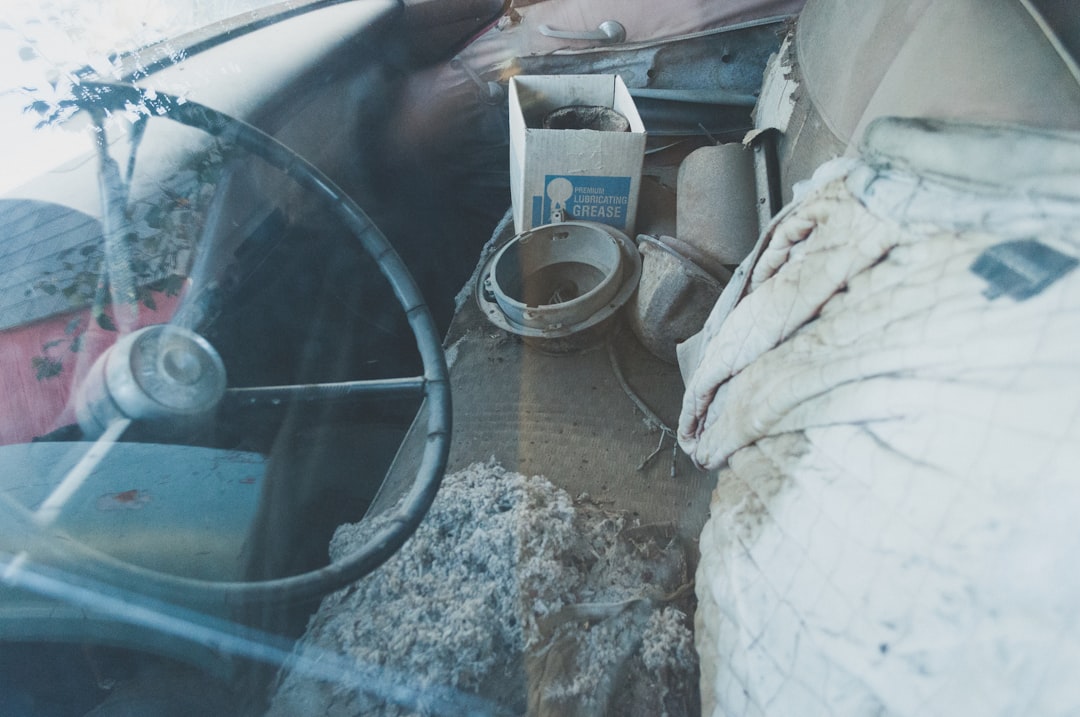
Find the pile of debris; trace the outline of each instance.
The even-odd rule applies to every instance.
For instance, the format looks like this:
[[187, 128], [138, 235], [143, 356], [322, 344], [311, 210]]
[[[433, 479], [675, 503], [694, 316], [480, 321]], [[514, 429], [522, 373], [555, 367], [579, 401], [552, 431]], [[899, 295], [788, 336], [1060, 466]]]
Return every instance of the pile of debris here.
[[[606, 512], [584, 495], [575, 500], [543, 478], [511, 473], [493, 463], [474, 465], [447, 477], [426, 519], [405, 546], [377, 572], [327, 598], [310, 623], [302, 643], [349, 656], [362, 666], [378, 665], [410, 676], [417, 689], [450, 687], [484, 697], [510, 713], [540, 715], [686, 715], [698, 713], [697, 663], [689, 621], [693, 598], [686, 553], [669, 526], [636, 526], [627, 514]], [[282, 674], [269, 714], [398, 715], [408, 711], [359, 692], [312, 681], [297, 673]], [[345, 554], [379, 527], [379, 518], [340, 527], [331, 545], [332, 557]]]

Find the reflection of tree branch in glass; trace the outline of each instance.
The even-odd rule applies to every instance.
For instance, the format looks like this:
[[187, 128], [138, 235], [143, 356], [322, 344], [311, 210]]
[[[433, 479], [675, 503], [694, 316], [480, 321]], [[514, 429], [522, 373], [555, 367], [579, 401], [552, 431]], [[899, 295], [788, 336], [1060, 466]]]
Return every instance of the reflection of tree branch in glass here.
[[56, 339], [43, 344], [41, 354], [32, 358], [38, 380], [58, 377], [63, 371], [63, 357], [55, 349], [65, 343], [70, 353], [80, 353], [83, 335], [92, 325], [109, 332], [127, 333], [145, 324], [140, 315], [142, 308], [156, 315], [159, 309], [172, 306], [184, 287], [209, 205], [225, 163], [225, 151], [216, 142], [181, 166], [171, 179], [172, 185], [141, 199], [129, 201], [126, 182], [122, 180], [112, 159], [113, 171], [100, 181], [115, 186], [101, 188], [105, 215], [100, 239], [59, 253], [57, 270], [45, 272], [34, 288], [51, 296], [62, 296], [78, 314], [57, 325]]
[[[128, 188], [120, 173], [119, 164], [109, 155], [106, 131], [99, 116], [95, 118], [96, 131], [96, 147], [100, 163], [98, 170], [100, 199], [102, 207], [102, 219], [104, 254], [104, 271], [99, 281], [102, 290], [108, 287], [113, 308], [113, 316], [116, 328], [125, 334], [133, 329], [138, 319], [138, 298], [132, 263], [132, 252], [127, 240], [135, 238], [127, 208]], [[103, 313], [105, 297], [100, 293], [95, 299], [94, 311], [97, 316]], [[133, 143], [132, 150], [133, 156], [136, 149]]]

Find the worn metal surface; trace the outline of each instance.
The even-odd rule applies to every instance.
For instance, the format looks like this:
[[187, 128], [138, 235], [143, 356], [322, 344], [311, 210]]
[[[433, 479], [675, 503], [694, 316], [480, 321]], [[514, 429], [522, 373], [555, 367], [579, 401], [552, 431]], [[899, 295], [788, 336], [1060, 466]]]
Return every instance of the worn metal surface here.
[[630, 239], [620, 232], [605, 225], [583, 222], [569, 222], [544, 226], [508, 239], [483, 262], [474, 283], [477, 303], [494, 327], [523, 338], [529, 344], [553, 353], [564, 353], [592, 346], [610, 331], [616, 316], [635, 291], [641, 272], [640, 257]]
[[584, 67], [597, 74], [619, 74], [630, 88], [706, 89], [714, 91], [723, 90], [736, 94], [756, 96], [761, 86], [762, 75], [769, 57], [779, 46], [784, 20], [769, 20], [688, 35], [680, 38], [577, 51], [568, 51], [516, 58], [515, 67], [521, 74], [538, 75], [577, 74]]
[[701, 265], [707, 269], [713, 263], [723, 266], [737, 266], [749, 252], [759, 236], [753, 151], [738, 142], [696, 149], [681, 164], [678, 177], [677, 194], [677, 238], [705, 255], [710, 261]]
[[744, 25], [692, 34], [680, 38], [515, 58], [511, 74], [538, 75], [577, 74], [586, 66], [591, 74], [619, 74], [634, 95], [637, 108], [651, 136], [709, 135], [722, 140], [733, 140], [752, 127], [750, 109], [760, 90], [763, 73], [770, 55], [778, 48], [784, 20], [769, 19]]
[[[706, 508], [713, 483], [706, 473], [698, 471], [657, 424], [640, 410], [626, 388], [663, 423], [673, 427], [684, 389], [678, 369], [652, 356], [623, 325], [604, 345], [569, 355], [552, 355], [530, 348], [519, 338], [490, 324], [475, 301], [464, 301], [451, 327], [447, 340], [454, 405], [454, 436], [448, 470], [494, 459], [509, 469], [544, 476], [572, 495], [617, 510], [629, 510], [643, 523], [672, 522], [684, 537], [695, 540], [707, 516]], [[390, 472], [411, 471], [418, 456], [418, 435], [409, 436]]]
[[[623, 388], [604, 348], [566, 356], [552, 356], [531, 349], [520, 341], [479, 321], [471, 305], [459, 318], [452, 379], [455, 395], [455, 440], [451, 454], [451, 470], [493, 457], [507, 467], [526, 474], [541, 474], [576, 497], [584, 495], [608, 507], [633, 511], [643, 523], [676, 522], [686, 537], [696, 538], [706, 516], [705, 509], [713, 481], [695, 469], [658, 426], [651, 426]], [[672, 426], [682, 391], [681, 379], [676, 368], [660, 362], [641, 347], [631, 332], [623, 330], [612, 339], [613, 351], [626, 382], [663, 421]], [[660, 445], [660, 452], [646, 461]]]
[[639, 248], [643, 256], [642, 278], [633, 302], [628, 308], [628, 321], [636, 336], [652, 354], [672, 364], [677, 362], [676, 345], [700, 331], [723, 288], [723, 283], [660, 240], [642, 235], [639, 239]]

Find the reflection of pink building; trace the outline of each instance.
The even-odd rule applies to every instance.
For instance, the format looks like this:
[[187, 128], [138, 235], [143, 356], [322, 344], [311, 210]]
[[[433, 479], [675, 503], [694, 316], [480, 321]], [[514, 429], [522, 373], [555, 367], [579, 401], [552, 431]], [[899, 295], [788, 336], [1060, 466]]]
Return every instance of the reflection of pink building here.
[[[0, 445], [28, 442], [36, 437], [76, 421], [71, 403], [72, 390], [100, 354], [119, 338], [119, 333], [102, 329], [92, 322], [88, 308], [51, 317], [0, 332]], [[133, 329], [167, 322], [172, 315], [181, 297], [155, 293], [155, 310], [140, 305]], [[83, 316], [82, 326], [90, 326], [83, 334], [78, 352], [72, 352], [69, 347], [74, 336], [68, 334], [67, 329], [72, 320]], [[35, 359], [47, 357], [59, 361], [62, 366], [60, 372], [52, 376], [40, 376]]]
[[0, 198], [0, 224], [5, 228], [4, 243], [0, 256], [0, 446], [24, 442], [75, 422], [72, 400], [74, 389], [98, 357], [125, 332], [169, 321], [177, 307], [184, 283], [170, 282], [169, 293], [147, 290], [185, 267], [184, 233], [158, 215], [149, 223], [145, 210], [135, 218], [142, 226], [140, 242], [124, 245], [132, 272], [130, 282], [140, 286], [138, 305], [106, 305], [105, 315], [120, 331], [103, 329], [91, 315], [90, 305], [103, 277], [104, 243], [101, 224], [93, 215], [63, 204], [32, 199]]

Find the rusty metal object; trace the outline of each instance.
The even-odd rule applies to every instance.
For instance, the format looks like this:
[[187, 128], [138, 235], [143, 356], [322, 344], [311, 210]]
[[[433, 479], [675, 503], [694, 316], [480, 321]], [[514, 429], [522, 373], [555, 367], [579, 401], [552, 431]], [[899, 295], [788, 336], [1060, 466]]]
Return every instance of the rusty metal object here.
[[527, 343], [550, 353], [566, 353], [591, 346], [612, 326], [614, 317], [631, 296], [639, 281], [641, 269], [640, 257], [630, 239], [611, 226], [588, 222], [566, 222], [542, 226], [515, 236], [494, 253], [480, 272], [476, 286], [478, 302], [492, 323], [523, 338]]
[[730, 277], [730, 272], [719, 278], [709, 273], [666, 241], [667, 237], [659, 238], [642, 235], [637, 238], [642, 258], [642, 276], [627, 320], [640, 342], [655, 356], [674, 365], [677, 361], [676, 345], [700, 331], [727, 281]]
[[589, 130], [615, 132], [630, 132], [630, 122], [626, 117], [614, 109], [600, 105], [571, 105], [556, 109], [547, 114], [543, 119], [542, 125], [544, 129], [552, 129]]
[[688, 155], [679, 168], [677, 191], [677, 235], [679, 240], [695, 247], [717, 264], [738, 265], [753, 246], [758, 236], [758, 220], [756, 208], [756, 188], [752, 150], [736, 143], [699, 148]]

